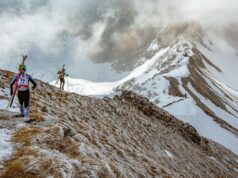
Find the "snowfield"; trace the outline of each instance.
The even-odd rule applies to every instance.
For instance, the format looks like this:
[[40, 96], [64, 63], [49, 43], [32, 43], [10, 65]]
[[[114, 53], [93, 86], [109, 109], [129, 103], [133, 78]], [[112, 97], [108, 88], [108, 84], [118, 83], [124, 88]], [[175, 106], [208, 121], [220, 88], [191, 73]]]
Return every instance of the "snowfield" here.
[[209, 38], [204, 38], [204, 42], [206, 46], [205, 46], [200, 43], [196, 42], [196, 47], [213, 63], [219, 68], [220, 68], [222, 72], [219, 72], [209, 65], [207, 63], [206, 66], [207, 70], [210, 72], [213, 77], [226, 86], [236, 91], [238, 91], [238, 84], [237, 80], [238, 72], [237, 68], [238, 64], [238, 60], [237, 51], [225, 41], [222, 39], [217, 37], [212, 34], [209, 34]]
[[[101, 96], [108, 95], [114, 93], [114, 89], [118, 86], [130, 80], [138, 77], [141, 76], [152, 67], [156, 60], [157, 60], [168, 51], [169, 47], [164, 49], [160, 50], [153, 58], [147, 61], [142, 65], [137, 68], [133, 71], [126, 77], [121, 80], [114, 82], [93, 82], [85, 80], [79, 79], [75, 79], [67, 78], [66, 80], [65, 89], [71, 91], [69, 92], [74, 92], [82, 95], [89, 96], [98, 96], [103, 95]], [[59, 87], [59, 81], [57, 85], [56, 85], [56, 81], [52, 81], [51, 84]]]

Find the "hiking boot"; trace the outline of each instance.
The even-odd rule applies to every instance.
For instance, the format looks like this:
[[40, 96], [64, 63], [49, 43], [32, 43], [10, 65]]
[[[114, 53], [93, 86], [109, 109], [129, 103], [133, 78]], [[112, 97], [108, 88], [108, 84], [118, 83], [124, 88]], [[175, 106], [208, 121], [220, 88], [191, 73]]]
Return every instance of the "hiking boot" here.
[[24, 115], [22, 114], [19, 114], [15, 115], [15, 117], [24, 117]]

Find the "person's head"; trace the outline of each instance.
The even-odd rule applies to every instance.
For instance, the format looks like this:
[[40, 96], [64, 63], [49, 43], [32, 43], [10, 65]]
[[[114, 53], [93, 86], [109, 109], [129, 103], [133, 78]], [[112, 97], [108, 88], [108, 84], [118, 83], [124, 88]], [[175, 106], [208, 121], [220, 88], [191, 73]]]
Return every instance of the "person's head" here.
[[19, 65], [19, 71], [21, 71], [21, 70], [25, 72], [26, 70], [26, 66], [24, 65]]

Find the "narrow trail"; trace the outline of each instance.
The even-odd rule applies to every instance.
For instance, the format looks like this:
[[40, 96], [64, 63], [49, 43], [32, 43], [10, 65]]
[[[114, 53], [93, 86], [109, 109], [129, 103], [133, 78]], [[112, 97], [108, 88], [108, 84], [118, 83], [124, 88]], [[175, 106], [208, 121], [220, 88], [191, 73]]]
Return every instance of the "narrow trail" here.
[[179, 99], [179, 100], [172, 102], [166, 105], [162, 106], [162, 108], [165, 108], [170, 106], [181, 101], [186, 100], [184, 99]]

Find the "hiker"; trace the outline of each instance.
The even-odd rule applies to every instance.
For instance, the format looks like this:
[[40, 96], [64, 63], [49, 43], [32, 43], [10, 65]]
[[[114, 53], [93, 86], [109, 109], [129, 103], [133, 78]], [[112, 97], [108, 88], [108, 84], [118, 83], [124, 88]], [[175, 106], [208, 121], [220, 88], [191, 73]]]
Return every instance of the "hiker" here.
[[18, 75], [15, 76], [12, 80], [10, 86], [11, 97], [13, 94], [13, 88], [17, 81], [18, 81], [17, 86], [17, 90], [16, 88], [18, 95], [17, 93], [19, 103], [20, 105], [20, 113], [21, 113], [20, 117], [28, 118], [29, 117], [30, 105], [30, 96], [29, 83], [30, 81], [33, 85], [31, 89], [34, 90], [37, 86], [36, 82], [33, 79], [30, 75], [26, 73], [26, 66], [24, 65], [19, 65], [19, 72], [21, 72], [18, 80]]
[[70, 75], [65, 73], [65, 69], [63, 65], [63, 67], [60, 71], [59, 70], [57, 74], [59, 75], [58, 78], [60, 81], [60, 89], [64, 90], [65, 80], [65, 76], [69, 76]]

